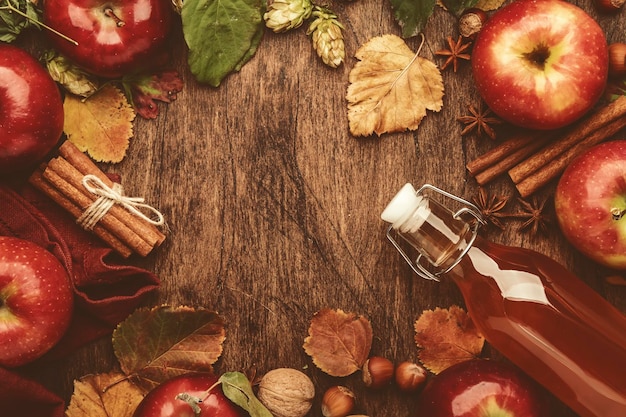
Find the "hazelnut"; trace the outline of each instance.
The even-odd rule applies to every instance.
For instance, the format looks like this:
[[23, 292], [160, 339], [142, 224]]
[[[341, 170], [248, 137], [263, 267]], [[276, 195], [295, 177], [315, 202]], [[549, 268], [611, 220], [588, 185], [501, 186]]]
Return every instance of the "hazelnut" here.
[[388, 384], [392, 380], [394, 373], [394, 364], [389, 360], [382, 357], [374, 356], [368, 359], [367, 359], [362, 368], [363, 374], [362, 373], [363, 380], [366, 386], [375, 389], [380, 388]]
[[261, 379], [257, 395], [259, 399], [272, 414], [275, 417], [304, 417], [310, 409], [315, 395], [315, 389], [313, 384], [309, 377], [300, 371], [290, 368], [277, 368], [266, 373]]
[[615, 13], [619, 12], [622, 8], [625, 2], [624, 0], [595, 0], [596, 5], [599, 10], [604, 12], [611, 13]]
[[326, 417], [345, 417], [353, 410], [355, 403], [355, 395], [351, 390], [343, 386], [331, 386], [324, 394], [321, 407], [323, 416]]
[[415, 391], [421, 387], [425, 382], [427, 378], [427, 372], [425, 368], [413, 362], [405, 361], [398, 365], [395, 374], [395, 381], [399, 389], [406, 392], [410, 392]]
[[474, 39], [477, 35], [482, 29], [488, 18], [487, 14], [482, 10], [478, 8], [472, 8], [465, 10], [459, 18], [459, 32], [464, 38]]
[[622, 43], [613, 43], [608, 46], [609, 64], [609, 73], [613, 76], [621, 76], [626, 74], [626, 44]]

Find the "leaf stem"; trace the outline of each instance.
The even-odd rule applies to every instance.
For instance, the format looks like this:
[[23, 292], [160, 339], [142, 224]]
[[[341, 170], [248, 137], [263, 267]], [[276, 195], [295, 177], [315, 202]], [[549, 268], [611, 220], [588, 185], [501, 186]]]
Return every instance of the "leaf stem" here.
[[41, 26], [64, 39], [73, 44], [77, 46], [79, 43], [73, 39], [67, 36], [45, 24], [34, 19], [11, 4], [10, 0], [5, 0], [6, 6], [0, 6], [0, 10], [4, 9], [9, 10], [16, 13], [26, 19], [36, 24]]
[[200, 401], [203, 401], [207, 399], [213, 389], [217, 387], [218, 385], [222, 384], [222, 381], [218, 379], [215, 383], [206, 390], [205, 390], [203, 394], [200, 398]]

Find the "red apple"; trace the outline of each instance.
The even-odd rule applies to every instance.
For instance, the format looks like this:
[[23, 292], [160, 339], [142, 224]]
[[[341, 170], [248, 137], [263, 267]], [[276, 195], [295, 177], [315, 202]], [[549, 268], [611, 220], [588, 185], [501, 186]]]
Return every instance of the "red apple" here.
[[555, 193], [555, 210], [559, 225], [564, 235], [572, 245], [585, 255], [599, 263], [617, 269], [626, 269], [626, 208], [626, 140], [616, 140], [594, 146], [581, 154], [566, 168], [558, 183]]
[[608, 55], [606, 38], [599, 24], [584, 11], [573, 4], [560, 0], [517, 0], [499, 10], [485, 23], [476, 40], [471, 57], [474, 80], [478, 90], [487, 105], [501, 118], [513, 124], [532, 129], [554, 129], [570, 124], [584, 115], [600, 98], [606, 85], [608, 76]]
[[73, 293], [67, 272], [58, 259], [47, 250], [29, 241], [13, 237], [0, 236], [0, 366], [15, 367], [29, 363], [43, 355], [59, 341], [68, 328], [73, 309]]
[[0, 42], [0, 175], [13, 174], [17, 171], [33, 167], [56, 145], [62, 135], [64, 115], [61, 94], [56, 84], [45, 69], [25, 50]]
[[149, 68], [155, 65], [155, 60], [161, 52], [170, 30], [173, 12], [170, 0], [45, 0], [43, 4], [43, 19], [46, 24], [77, 43], [77, 45], [50, 31], [46, 31], [53, 45], [57, 50], [92, 74], [108, 78], [115, 78]]
[[181, 398], [179, 394], [186, 394], [192, 397], [203, 399], [197, 405], [201, 411], [200, 417], [248, 417], [247, 411], [236, 405], [224, 395], [221, 386], [218, 382], [219, 377], [215, 375], [204, 373], [180, 375], [163, 383], [148, 393], [141, 402], [135, 411], [132, 417], [198, 417], [194, 413], [192, 406]]
[[547, 404], [543, 393], [533, 381], [518, 369], [503, 362], [488, 360], [475, 359], [462, 362], [447, 368], [432, 379], [421, 393], [418, 400], [419, 416], [438, 417], [547, 417]]

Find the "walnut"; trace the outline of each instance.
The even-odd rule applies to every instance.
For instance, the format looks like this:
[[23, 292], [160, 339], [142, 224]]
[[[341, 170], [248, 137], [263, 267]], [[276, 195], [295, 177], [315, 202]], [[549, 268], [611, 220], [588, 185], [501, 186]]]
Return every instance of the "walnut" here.
[[277, 368], [266, 373], [260, 381], [258, 393], [258, 398], [272, 414], [275, 417], [304, 417], [310, 410], [315, 393], [314, 385], [308, 376], [298, 370], [290, 368]]

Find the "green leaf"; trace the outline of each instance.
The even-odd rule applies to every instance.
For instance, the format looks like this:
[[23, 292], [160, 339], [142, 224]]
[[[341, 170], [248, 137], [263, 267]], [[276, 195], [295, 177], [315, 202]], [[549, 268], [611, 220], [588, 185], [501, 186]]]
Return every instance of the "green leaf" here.
[[247, 377], [243, 374], [239, 372], [227, 372], [222, 375], [219, 380], [222, 385], [222, 390], [225, 396], [231, 400], [231, 401], [245, 410], [249, 413], [251, 417], [272, 417], [272, 415], [268, 409], [262, 404], [254, 394], [251, 384]]
[[184, 37], [189, 49], [188, 63], [191, 71], [199, 82], [204, 83], [217, 87], [226, 76], [232, 72], [237, 71], [253, 56], [262, 38], [264, 27], [263, 15], [266, 7], [266, 0], [185, 0], [181, 13]]
[[22, 31], [30, 27], [40, 28], [36, 22], [41, 21], [41, 12], [30, 0], [0, 0], [0, 41], [9, 43], [14, 41]]
[[450, 12], [459, 17], [463, 12], [463, 11], [467, 9], [475, 6], [478, 2], [478, 0], [441, 0], [446, 9]]
[[394, 11], [394, 17], [402, 29], [402, 37], [406, 39], [418, 35], [423, 29], [428, 19], [432, 14], [437, 0], [390, 0]]
[[113, 331], [113, 348], [122, 370], [127, 375], [135, 378], [140, 386], [148, 390], [175, 376], [192, 372], [212, 372], [212, 366], [222, 354], [222, 343], [225, 339], [224, 320], [218, 313], [201, 308], [179, 307], [160, 306], [150, 309], [143, 308], [135, 311]]

